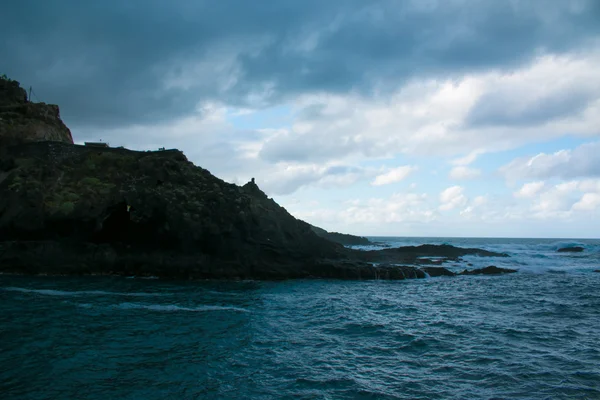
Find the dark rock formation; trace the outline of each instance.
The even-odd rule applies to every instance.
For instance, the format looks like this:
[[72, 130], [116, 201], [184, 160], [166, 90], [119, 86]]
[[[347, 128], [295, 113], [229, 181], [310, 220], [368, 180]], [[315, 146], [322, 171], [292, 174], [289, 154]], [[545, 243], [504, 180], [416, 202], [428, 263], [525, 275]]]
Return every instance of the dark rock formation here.
[[470, 270], [471, 271], [465, 270], [459, 274], [462, 275], [496, 275], [501, 274], [514, 273], [518, 270], [501, 268], [494, 266], [489, 266], [487, 267], [478, 269]]
[[341, 244], [345, 246], [364, 245], [372, 244], [367, 238], [363, 237], [346, 234], [335, 232], [329, 232], [321, 228], [315, 226], [311, 226], [313, 231], [319, 236], [334, 242]]
[[73, 144], [71, 133], [60, 118], [58, 106], [44, 103], [32, 103], [27, 100], [27, 95], [24, 89], [20, 87], [19, 82], [2, 77], [0, 81], [0, 145], [5, 145], [29, 142], [50, 141], [55, 141]]
[[[39, 142], [0, 149], [3, 168], [0, 172], [0, 241], [6, 242], [0, 260], [2, 270], [14, 269], [17, 244], [28, 240], [26, 259], [31, 268], [55, 263], [57, 269], [66, 268], [69, 260], [76, 264], [82, 260], [94, 272], [110, 271], [131, 274], [148, 273], [167, 276], [265, 278], [303, 277], [316, 274], [312, 266], [319, 260], [345, 260], [344, 247], [316, 236], [309, 225], [294, 218], [267, 196], [253, 183], [240, 187], [225, 182], [189, 162], [180, 151], [138, 152], [121, 149], [98, 149], [52, 142]], [[12, 263], [5, 259], [12, 254]], [[84, 254], [80, 261], [76, 254]]]
[[[481, 250], [429, 245], [371, 252], [351, 250], [316, 235], [310, 225], [295, 218], [269, 198], [252, 181], [241, 187], [221, 181], [204, 169], [192, 165], [180, 151], [139, 152], [112, 148], [92, 148], [55, 142], [38, 142], [0, 148], [0, 272], [150, 275], [181, 278], [276, 279], [319, 277], [349, 279], [399, 279], [425, 277], [424, 272], [415, 267], [386, 265], [375, 267], [372, 262], [384, 259], [389, 264], [401, 264], [420, 255], [455, 257], [468, 254], [497, 255]], [[427, 270], [430, 276], [437, 274]]]
[[476, 248], [462, 248], [449, 245], [437, 245], [425, 244], [418, 246], [407, 246], [396, 248], [391, 248], [379, 250], [365, 251], [363, 257], [366, 259], [381, 262], [394, 262], [414, 264], [432, 264], [430, 263], [440, 264], [446, 261], [459, 261], [461, 256], [472, 255], [486, 257], [508, 257], [508, 255], [503, 253], [498, 253]]
[[421, 267], [420, 269], [426, 273], [431, 277], [448, 276], [454, 276], [457, 275], [453, 272], [445, 268], [441, 267]]
[[560, 248], [556, 251], [561, 253], [570, 252], [568, 253], [583, 252], [584, 250], [584, 248], [580, 246], [575, 246], [571, 247], [566, 247]]

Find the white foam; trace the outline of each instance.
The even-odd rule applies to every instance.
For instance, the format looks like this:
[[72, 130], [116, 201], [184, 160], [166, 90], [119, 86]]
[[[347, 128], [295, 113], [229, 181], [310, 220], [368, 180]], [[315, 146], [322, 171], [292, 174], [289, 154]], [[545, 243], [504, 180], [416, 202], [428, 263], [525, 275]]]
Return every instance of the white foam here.
[[159, 305], [153, 304], [149, 305], [136, 303], [123, 303], [113, 306], [116, 308], [126, 310], [137, 309], [141, 309], [159, 312], [178, 312], [180, 311], [193, 312], [222, 311], [249, 312], [248, 310], [241, 308], [229, 306], [212, 306], [206, 305], [198, 307], [193, 308], [177, 306], [178, 305]]
[[50, 296], [85, 296], [89, 295], [106, 296], [123, 296], [140, 297], [163, 296], [166, 294], [161, 293], [119, 292], [101, 291], [97, 290], [87, 291], [66, 291], [46, 289], [30, 289], [15, 287], [3, 287], [2, 290], [7, 291], [12, 291], [16, 292], [38, 294]]

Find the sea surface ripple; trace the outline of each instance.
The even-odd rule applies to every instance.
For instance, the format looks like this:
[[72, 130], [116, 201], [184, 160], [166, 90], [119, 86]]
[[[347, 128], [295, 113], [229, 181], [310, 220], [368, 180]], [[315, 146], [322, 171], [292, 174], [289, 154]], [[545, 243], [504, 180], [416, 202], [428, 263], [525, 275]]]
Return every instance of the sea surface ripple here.
[[600, 399], [600, 274], [591, 272], [545, 273], [520, 273], [504, 276], [470, 276], [389, 282], [380, 281], [192, 282], [173, 282], [117, 278], [92, 278], [0, 276], [0, 391], [2, 399], [215, 399], [240, 398], [270, 399], [286, 398], [329, 399]]

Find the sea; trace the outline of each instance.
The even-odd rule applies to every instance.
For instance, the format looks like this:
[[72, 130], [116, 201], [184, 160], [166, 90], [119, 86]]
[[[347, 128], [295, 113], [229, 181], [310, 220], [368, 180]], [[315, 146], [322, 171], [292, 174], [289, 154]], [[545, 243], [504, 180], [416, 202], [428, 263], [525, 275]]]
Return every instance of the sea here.
[[[510, 254], [509, 258], [465, 257], [465, 262], [447, 264], [453, 270], [491, 266], [519, 269], [517, 273], [499, 276], [459, 276], [396, 281], [293, 280], [278, 282], [256, 281], [167, 281], [129, 277], [41, 277], [0, 275], [0, 399], [464, 399], [600, 399], [600, 272], [600, 240], [449, 238], [376, 238], [375, 248], [429, 243], [481, 248]], [[582, 253], [557, 253], [564, 246], [583, 246]]]

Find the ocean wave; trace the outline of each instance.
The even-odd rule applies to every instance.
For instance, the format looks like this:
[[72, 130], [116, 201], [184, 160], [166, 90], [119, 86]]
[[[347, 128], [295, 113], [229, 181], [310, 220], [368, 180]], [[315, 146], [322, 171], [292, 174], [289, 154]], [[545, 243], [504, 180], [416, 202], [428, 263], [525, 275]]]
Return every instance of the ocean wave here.
[[143, 297], [165, 296], [167, 294], [161, 293], [153, 293], [131, 292], [115, 292], [95, 290], [83, 291], [68, 291], [48, 289], [31, 289], [16, 287], [4, 287], [0, 290], [8, 291], [26, 293], [37, 294], [49, 296], [59, 296], [64, 297], [69, 296], [120, 296]]
[[248, 313], [249, 311], [242, 308], [230, 306], [216, 306], [206, 305], [192, 308], [173, 305], [146, 304], [132, 303], [121, 303], [112, 307], [124, 310], [133, 310], [140, 309], [161, 312], [181, 312], [179, 311], [191, 312], [224, 311], [231, 311]]

